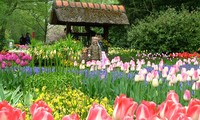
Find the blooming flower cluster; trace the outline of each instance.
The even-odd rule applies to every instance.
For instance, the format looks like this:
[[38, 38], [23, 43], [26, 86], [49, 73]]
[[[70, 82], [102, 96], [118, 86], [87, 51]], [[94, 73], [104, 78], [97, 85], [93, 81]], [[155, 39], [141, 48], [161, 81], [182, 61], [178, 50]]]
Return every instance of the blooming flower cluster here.
[[[58, 92], [49, 92], [45, 85], [41, 90], [39, 89], [35, 89], [35, 91], [37, 98], [34, 98], [33, 102], [37, 102], [36, 103], [47, 107], [46, 104], [48, 104], [48, 109], [51, 108], [51, 110], [48, 110], [54, 117], [55, 120], [61, 120], [63, 117], [64, 116], [68, 114], [72, 114], [76, 113], [80, 115], [80, 119], [85, 119], [88, 111], [91, 106], [92, 103], [98, 103], [108, 110], [109, 115], [111, 115], [113, 111], [112, 104], [111, 106], [108, 102], [110, 101], [106, 97], [100, 100], [98, 99], [94, 99], [90, 98], [84, 94], [79, 90], [71, 90], [73, 89], [69, 87], [64, 90], [58, 94], [56, 93]], [[26, 120], [30, 120], [33, 115], [34, 112], [30, 112], [34, 110], [31, 110], [29, 113], [29, 110], [26, 105], [21, 104], [23, 103], [18, 103], [17, 107], [25, 111], [26, 111], [27, 115], [26, 116]], [[45, 104], [43, 104], [45, 103], [40, 101], [42, 100], [46, 102]]]
[[25, 112], [23, 112], [20, 110], [11, 106], [7, 101], [3, 101], [1, 102], [0, 103], [0, 120], [25, 120], [25, 116], [26, 116]]
[[[195, 98], [190, 100], [188, 106], [182, 106], [182, 105], [179, 101], [179, 96], [172, 90], [168, 92], [168, 93], [165, 101], [158, 105], [152, 101], [146, 101], [144, 100], [139, 104], [132, 99], [133, 98], [128, 98], [126, 95], [122, 94], [119, 96], [117, 96], [114, 102], [114, 110], [112, 116], [112, 117], [108, 114], [105, 108], [100, 104], [95, 103], [91, 106], [87, 115], [86, 120], [135, 120], [133, 119], [140, 120], [199, 120], [200, 118], [200, 100]], [[30, 111], [32, 115], [32, 120], [54, 120], [52, 110], [44, 101], [40, 100], [32, 104], [30, 108]], [[16, 119], [24, 120], [25, 118], [25, 113], [21, 112], [21, 111], [11, 107], [7, 102], [4, 101], [0, 103], [1, 105], [0, 112], [1, 110], [0, 118], [2, 118], [5, 120], [18, 120]], [[62, 116], [62, 120], [80, 120], [80, 116], [76, 113], [72, 113], [74, 114], [67, 115], [63, 117]], [[10, 113], [15, 113], [13, 114]]]
[[[80, 69], [84, 69], [89, 68], [91, 72], [92, 71], [99, 70], [106, 70], [108, 74], [109, 73], [117, 69], [119, 69], [125, 73], [129, 73], [133, 72], [135, 73], [133, 77], [134, 81], [145, 81], [151, 83], [155, 87], [159, 86], [159, 81], [163, 81], [164, 80], [168, 81], [169, 86], [173, 86], [174, 84], [178, 82], [182, 82], [193, 81], [192, 85], [193, 83], [192, 90], [196, 90], [200, 89], [200, 67], [197, 65], [199, 64], [196, 58], [196, 57], [192, 59], [188, 58], [189, 59], [178, 60], [175, 64], [171, 66], [167, 66], [164, 64], [164, 60], [161, 60], [158, 64], [148, 61], [147, 62], [143, 59], [139, 60], [138, 58], [136, 61], [132, 60], [129, 62], [122, 62], [119, 56], [116, 57], [114, 57], [111, 61], [107, 59], [103, 61], [94, 61], [94, 60], [86, 62], [82, 61], [79, 66]], [[196, 65], [196, 68], [190, 68], [186, 66], [190, 64]], [[75, 61], [73, 66], [77, 66], [78, 65]], [[148, 69], [151, 68], [151, 70]]]
[[191, 58], [195, 57], [200, 58], [200, 54], [196, 53], [198, 52], [191, 53], [185, 52], [181, 52], [183, 53], [171, 53], [170, 56], [171, 57], [186, 58]]
[[39, 60], [52, 60], [56, 58], [62, 61], [65, 60], [71, 60], [69, 61], [79, 60], [80, 54], [81, 56], [81, 51], [82, 47], [80, 42], [75, 41], [71, 40], [60, 40], [62, 41], [57, 41], [55, 44], [51, 45], [36, 46], [33, 48], [29, 48], [28, 50], [32, 55], [36, 61]]
[[32, 57], [31, 56], [24, 53], [23, 52], [17, 53], [5, 52], [7, 53], [1, 54], [0, 55], [0, 65], [2, 69], [5, 69], [6, 67], [10, 67], [15, 64], [18, 65], [23, 66], [21, 67], [28, 65], [28, 64], [32, 59]]

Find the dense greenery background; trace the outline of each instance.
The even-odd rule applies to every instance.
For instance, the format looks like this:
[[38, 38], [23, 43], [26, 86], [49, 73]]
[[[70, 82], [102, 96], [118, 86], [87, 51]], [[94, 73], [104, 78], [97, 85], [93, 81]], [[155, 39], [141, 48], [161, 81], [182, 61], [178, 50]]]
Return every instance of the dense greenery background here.
[[[22, 33], [24, 34], [27, 32], [31, 33], [35, 31], [35, 38], [44, 42], [46, 42], [46, 37], [48, 29], [48, 22], [50, 15], [51, 8], [53, 0], [1, 0], [0, 3], [1, 4], [0, 11], [0, 49], [2, 49], [2, 46], [5, 42], [5, 40], [13, 39], [17, 44]], [[197, 10], [200, 5], [200, 0], [167, 0], [169, 1], [163, 0], [70, 0], [68, 1], [92, 2], [96, 3], [115, 4], [121, 4], [125, 6], [128, 17], [129, 18], [130, 26], [117, 26], [111, 27], [109, 36], [109, 40], [112, 46], [129, 47], [134, 47], [133, 43], [135, 42], [136, 38], [129, 38], [128, 31], [136, 32], [132, 29], [139, 28], [136, 26], [141, 26], [142, 23], [146, 24], [145, 18], [153, 14], [154, 15], [158, 13], [163, 14], [170, 8], [174, 8], [175, 11], [182, 11], [182, 8], [188, 10], [189, 14], [195, 10]], [[193, 34], [189, 31], [185, 31], [185, 34]], [[183, 50], [181, 51], [186, 50], [185, 49], [179, 49], [175, 51]], [[158, 17], [153, 16], [155, 21]], [[178, 30], [174, 33], [178, 33], [180, 29], [176, 29]], [[176, 38], [169, 40], [176, 41]], [[182, 17], [183, 21], [185, 21], [185, 17]], [[170, 34], [166, 35], [170, 37]], [[153, 50], [156, 52], [161, 52], [157, 51]], [[179, 18], [175, 18], [176, 20]], [[196, 26], [196, 24], [193, 25]], [[198, 17], [200, 16], [195, 16]], [[136, 48], [139, 49], [141, 48]]]

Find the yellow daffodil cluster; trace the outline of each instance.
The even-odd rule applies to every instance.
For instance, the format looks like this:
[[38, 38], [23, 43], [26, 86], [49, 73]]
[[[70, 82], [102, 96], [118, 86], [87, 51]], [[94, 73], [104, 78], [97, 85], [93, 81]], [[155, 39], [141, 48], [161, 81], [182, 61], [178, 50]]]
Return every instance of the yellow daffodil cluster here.
[[[85, 120], [87, 116], [89, 110], [93, 103], [97, 103], [100, 104], [105, 107], [105, 108], [111, 117], [112, 116], [113, 110], [113, 106], [107, 103], [110, 101], [106, 98], [106, 97], [100, 100], [98, 99], [89, 98], [89, 97], [85, 95], [79, 90], [70, 88], [70, 87], [67, 88], [61, 92], [56, 93], [56, 90], [52, 93], [46, 89], [45, 85], [42, 89], [43, 90], [35, 89], [35, 92], [38, 97], [32, 101], [34, 102], [40, 100], [41, 100], [45, 101], [52, 110], [53, 111], [53, 115], [55, 120], [60, 120], [66, 115], [77, 113], [80, 117], [83, 120]], [[27, 115], [26, 120], [30, 120], [31, 119], [30, 115], [29, 110], [20, 103], [16, 106], [22, 110], [26, 111]]]

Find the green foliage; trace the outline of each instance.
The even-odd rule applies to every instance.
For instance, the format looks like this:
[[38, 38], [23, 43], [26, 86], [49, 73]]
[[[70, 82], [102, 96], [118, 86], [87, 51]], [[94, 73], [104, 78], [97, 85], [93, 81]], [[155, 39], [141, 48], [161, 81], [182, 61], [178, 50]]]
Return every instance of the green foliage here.
[[198, 0], [119, 0], [119, 3], [125, 6], [128, 17], [130, 21], [130, 23], [135, 23], [138, 19], [142, 19], [149, 15], [153, 12], [157, 11], [164, 10], [168, 9], [168, 7], [177, 8], [175, 9], [180, 10], [182, 5], [183, 5], [189, 10], [193, 10], [200, 6], [200, 1]]
[[3, 89], [2, 84], [0, 84], [0, 101], [6, 100], [7, 101], [13, 106], [17, 106], [16, 105], [19, 101], [23, 94], [20, 90], [20, 86], [19, 88], [18, 86], [16, 90], [4, 90], [4, 87]]
[[77, 76], [79, 75], [74, 75], [73, 73], [69, 73], [69, 71], [66, 75], [66, 73], [61, 73], [56, 72], [52, 73], [42, 73], [37, 75], [31, 76], [30, 77], [26, 79], [25, 84], [26, 88], [24, 88], [28, 91], [32, 91], [36, 88], [40, 89], [41, 91], [43, 87], [46, 87], [47, 90], [52, 92], [56, 90], [58, 93], [58, 91], [62, 91], [67, 88], [67, 87], [71, 81], [75, 80], [80, 77]]
[[[110, 101], [112, 104], [117, 96], [121, 94], [124, 94], [134, 99], [134, 101], [140, 103], [142, 100], [153, 101], [158, 104], [162, 103], [166, 98], [166, 96], [169, 91], [170, 90], [174, 90], [180, 97], [180, 101], [183, 105], [187, 105], [187, 102], [183, 100], [183, 98], [184, 90], [188, 89], [188, 90], [192, 91], [191, 85], [190, 87], [187, 82], [183, 82], [177, 83], [172, 86], [169, 86], [169, 82], [165, 79], [163, 80], [159, 79], [159, 86], [155, 87], [152, 84], [152, 82], [142, 81], [135, 81], [133, 77], [127, 77], [131, 74], [130, 73], [127, 74], [123, 73], [119, 70], [116, 70], [109, 73], [106, 73], [106, 75], [102, 77], [102, 72], [104, 71], [89, 71], [85, 70], [85, 75], [83, 75], [81, 79], [74, 79], [71, 83], [72, 88], [80, 89], [82, 92], [90, 97], [99, 98], [107, 97]], [[192, 97], [196, 98], [200, 93], [200, 92], [195, 92], [195, 93]], [[135, 70], [132, 74], [133, 75], [139, 73]], [[182, 84], [182, 86], [180, 89], [180, 84]]]
[[121, 56], [120, 57], [123, 62], [128, 62], [133, 58], [135, 57], [138, 51], [137, 51], [133, 49], [128, 49], [116, 47], [110, 47], [108, 52], [108, 56], [109, 60], [110, 60], [117, 56]]
[[128, 27], [126, 26], [114, 26], [112, 27], [111, 27], [109, 35], [109, 40], [108, 40], [112, 46], [117, 47], [121, 47], [126, 48], [130, 47], [130, 44], [127, 40], [127, 31]]
[[190, 11], [184, 9], [178, 12], [174, 9], [170, 8], [166, 11], [162, 11], [155, 15], [152, 15], [143, 20], [139, 21], [138, 24], [132, 26], [132, 27], [128, 33], [128, 41], [132, 44], [135, 49], [143, 50], [147, 50], [149, 52], [181, 52], [185, 51], [192, 52], [197, 50], [200, 45], [200, 20], [199, 22], [200, 16], [199, 11], [195, 11], [189, 12]]
[[0, 79], [0, 84], [2, 84], [5, 89], [9, 89], [13, 90], [17, 88], [17, 87], [21, 87], [23, 90], [24, 85], [24, 81], [27, 76], [27, 75], [22, 69], [20, 66], [16, 66], [12, 67], [9, 67], [5, 69], [0, 69], [0, 75], [1, 81]]

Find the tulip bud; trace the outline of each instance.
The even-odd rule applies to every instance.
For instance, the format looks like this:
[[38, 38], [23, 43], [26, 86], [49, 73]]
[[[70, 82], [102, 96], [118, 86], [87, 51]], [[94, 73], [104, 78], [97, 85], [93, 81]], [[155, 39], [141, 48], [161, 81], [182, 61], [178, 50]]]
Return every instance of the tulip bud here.
[[78, 65], [77, 61], [74, 61], [74, 66], [77, 66]]
[[79, 116], [77, 115], [79, 114], [70, 114], [72, 115], [67, 115], [62, 118], [62, 120], [80, 120]]
[[198, 82], [194, 82], [192, 86], [192, 90], [196, 90], [200, 89], [200, 83]]
[[184, 100], [189, 101], [191, 99], [191, 95], [189, 90], [185, 90], [183, 98]]
[[157, 78], [155, 78], [152, 80], [152, 84], [154, 87], [158, 87], [159, 86], [159, 82]]

